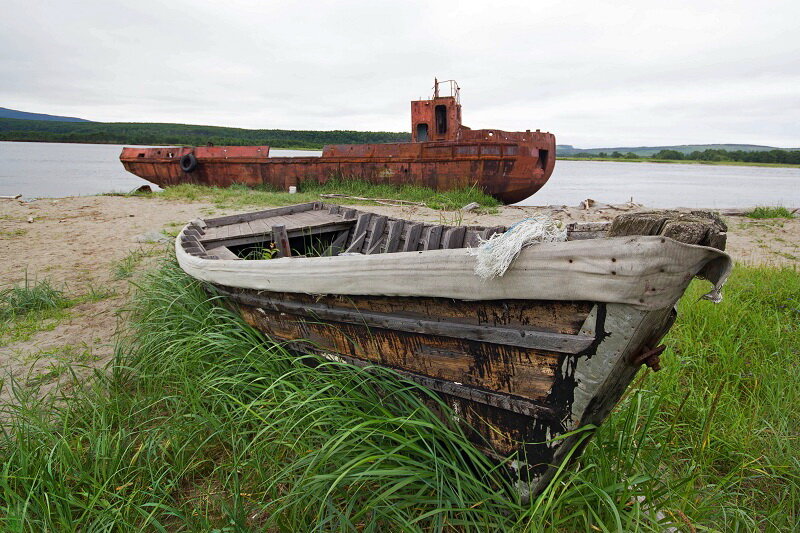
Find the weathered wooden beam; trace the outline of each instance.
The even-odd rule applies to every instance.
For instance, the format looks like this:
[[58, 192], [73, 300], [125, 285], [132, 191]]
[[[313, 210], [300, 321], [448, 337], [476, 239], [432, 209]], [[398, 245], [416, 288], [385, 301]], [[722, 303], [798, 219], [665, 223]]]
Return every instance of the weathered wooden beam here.
[[197, 230], [192, 228], [188, 228], [183, 231], [183, 235], [196, 237], [198, 240], [202, 238], [202, 234]]
[[446, 249], [450, 249], [461, 248], [463, 245], [466, 232], [466, 227], [460, 226], [462, 227], [452, 227], [447, 229], [442, 237], [441, 248]]
[[567, 241], [601, 238], [606, 237], [611, 224], [610, 222], [579, 222], [575, 223], [567, 224]]
[[269, 209], [255, 212], [231, 215], [209, 219], [205, 219], [205, 223], [209, 228], [251, 221], [257, 219], [278, 216], [283, 216], [306, 211], [314, 210], [318, 202], [308, 203]]
[[422, 232], [424, 225], [422, 224], [406, 224], [408, 229], [402, 251], [415, 251], [418, 247], [420, 236]]
[[216, 247], [207, 249], [209, 254], [213, 254], [216, 258], [220, 259], [229, 260], [240, 260], [242, 259], [238, 256], [228, 248], [224, 246], [220, 246]]
[[[233, 238], [223, 238], [205, 239], [200, 241], [213, 246], [224, 245], [229, 247], [246, 245], [269, 241], [272, 240], [271, 231], [254, 233], [251, 235], [244, 235]], [[337, 223], [312, 227], [306, 227], [287, 230], [290, 238], [310, 236], [327, 233], [349, 230], [352, 226], [352, 221]]]
[[369, 238], [365, 243], [364, 247], [367, 255], [378, 253], [384, 238], [384, 231], [387, 220], [387, 217], [383, 216], [378, 216], [373, 218], [372, 227]]
[[395, 220], [388, 223], [389, 226], [386, 240], [385, 253], [391, 253], [397, 251], [405, 222], [402, 220]]
[[356, 237], [350, 245], [343, 253], [359, 253], [363, 245], [364, 241], [366, 237], [366, 232], [362, 232], [359, 236]]
[[196, 236], [192, 235], [187, 235], [185, 234], [181, 236], [181, 243], [184, 247], [188, 245], [189, 246], [195, 246], [202, 247], [201, 243]]
[[200, 247], [196, 246], [184, 246], [184, 248], [183, 248], [185, 252], [191, 255], [198, 255], [205, 254], [206, 250]]
[[472, 228], [466, 230], [466, 234], [464, 240], [464, 247], [471, 248], [477, 247], [480, 243], [480, 230]]
[[362, 213], [358, 215], [356, 224], [354, 230], [354, 236], [357, 236], [364, 232], [368, 230], [370, 222], [373, 216], [373, 213]]
[[645, 235], [661, 235], [688, 244], [695, 244], [714, 247], [721, 250], [725, 249], [727, 225], [714, 213], [705, 211], [693, 211], [689, 213], [684, 213], [672, 211], [649, 211], [651, 212], [628, 213], [617, 216], [613, 221], [608, 236]]
[[491, 236], [497, 233], [502, 233], [506, 231], [506, 227], [502, 226], [497, 226], [493, 227], [487, 228], [480, 232], [480, 236], [484, 239], [488, 240]]
[[248, 305], [252, 305], [279, 312], [308, 317], [317, 317], [321, 319], [400, 331], [436, 335], [489, 343], [521, 347], [561, 353], [576, 354], [588, 348], [596, 338], [592, 336], [580, 335], [569, 335], [529, 329], [488, 326], [412, 318], [383, 313], [343, 309], [319, 303], [315, 304], [282, 301], [261, 295], [256, 296], [245, 293], [228, 293], [232, 298]]
[[[527, 416], [551, 420], [559, 420], [562, 415], [561, 411], [550, 408], [524, 398], [507, 394], [488, 391], [450, 381], [435, 378], [404, 370], [397, 369], [393, 370], [406, 378], [432, 390], [517, 413]], [[331, 354], [323, 352], [319, 354], [328, 360], [341, 361], [363, 368], [376, 365], [372, 362], [340, 354]]]
[[443, 231], [443, 226], [431, 226], [423, 233], [422, 242], [422, 250], [429, 250], [438, 249], [441, 238]]
[[272, 236], [277, 248], [279, 251], [278, 257], [292, 257], [288, 234], [284, 225], [272, 226]]
[[467, 339], [386, 329], [359, 324], [321, 319], [315, 315], [301, 316], [276, 311], [270, 308], [239, 303], [239, 309], [246, 321], [272, 338], [293, 343], [301, 350], [323, 351], [350, 356], [366, 361], [500, 393], [507, 393], [532, 400], [545, 401], [552, 389], [555, 374], [565, 354], [511, 346], [477, 342]]

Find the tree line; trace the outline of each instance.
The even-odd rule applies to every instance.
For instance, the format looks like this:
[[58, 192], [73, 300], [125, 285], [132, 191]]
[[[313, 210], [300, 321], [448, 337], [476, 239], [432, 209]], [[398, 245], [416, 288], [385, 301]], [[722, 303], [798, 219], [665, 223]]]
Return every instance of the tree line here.
[[[684, 160], [718, 162], [740, 162], [793, 164], [800, 165], [800, 150], [784, 150], [778, 149], [759, 151], [754, 151], [714, 149], [684, 153], [676, 150], [666, 149], [653, 154], [649, 158], [655, 160]], [[615, 151], [610, 153], [606, 152], [591, 153], [582, 152], [571, 157], [582, 158], [643, 159], [648, 157], [631, 152], [623, 153]]]
[[54, 142], [106, 144], [167, 145], [203, 145], [210, 143], [217, 145], [267, 145], [279, 148], [320, 149], [327, 144], [351, 144], [405, 142], [410, 141], [410, 134], [402, 132], [390, 132], [287, 130], [273, 129], [253, 130], [237, 128], [175, 124], [144, 123], [58, 122], [2, 118], [0, 122], [0, 140], [13, 141]]
[[800, 150], [784, 150], [778, 149], [759, 151], [750, 151], [738, 150], [730, 151], [722, 149], [707, 149], [702, 151], [696, 151], [686, 154], [673, 150], [662, 150], [651, 157], [655, 159], [693, 160], [706, 161], [733, 161], [742, 162], [765, 163], [800, 164]]

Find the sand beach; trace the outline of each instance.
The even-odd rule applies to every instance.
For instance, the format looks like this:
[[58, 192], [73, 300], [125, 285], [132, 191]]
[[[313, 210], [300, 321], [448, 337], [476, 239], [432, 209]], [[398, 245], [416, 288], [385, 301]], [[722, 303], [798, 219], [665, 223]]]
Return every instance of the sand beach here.
[[[142, 242], [160, 232], [174, 235], [186, 221], [198, 216], [218, 216], [257, 209], [227, 208], [204, 201], [169, 200], [154, 196], [84, 196], [28, 201], [0, 200], [0, 288], [45, 278], [72, 298], [98, 291], [101, 295], [66, 309], [66, 317], [55, 321], [23, 340], [0, 342], [0, 372], [7, 378], [12, 376], [20, 383], [37, 383], [44, 392], [69, 376], [68, 367], [79, 376], [87, 375], [107, 362], [113, 353], [117, 333], [124, 322], [125, 306], [137, 274], [155, 263], [172, 242]], [[723, 216], [729, 227], [727, 252], [739, 263], [796, 267], [800, 262], [800, 219], [753, 219], [742, 216]], [[465, 225], [509, 225], [532, 214], [544, 213], [566, 222], [583, 221], [609, 221], [620, 213], [648, 209], [644, 206], [542, 207], [502, 207], [494, 214], [463, 213], [456, 211], [438, 211], [419, 206], [396, 207], [380, 205], [359, 205], [359, 209], [409, 219], [452, 224], [459, 220]], [[5, 385], [0, 401], [6, 401], [12, 391]]]

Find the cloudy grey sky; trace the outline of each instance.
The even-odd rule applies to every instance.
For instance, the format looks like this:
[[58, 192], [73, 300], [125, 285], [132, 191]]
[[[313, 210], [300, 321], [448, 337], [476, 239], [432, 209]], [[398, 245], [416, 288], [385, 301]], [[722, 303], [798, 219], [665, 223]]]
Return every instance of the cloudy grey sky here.
[[582, 147], [698, 143], [746, 143], [800, 147], [800, 0], [613, 1], [406, 1], [354, 0], [333, 2], [251, 1], [74, 1], [0, 0], [0, 107], [81, 117], [101, 121], [181, 122], [256, 128], [384, 130], [409, 131], [409, 100], [430, 95], [433, 77], [457, 79], [461, 86], [464, 121], [468, 126], [516, 130], [540, 128], [555, 133], [559, 142]]

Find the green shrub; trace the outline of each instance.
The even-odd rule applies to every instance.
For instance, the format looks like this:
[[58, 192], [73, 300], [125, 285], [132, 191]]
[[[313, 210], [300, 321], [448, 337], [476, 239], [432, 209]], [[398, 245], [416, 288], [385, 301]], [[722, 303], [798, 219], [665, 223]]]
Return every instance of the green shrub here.
[[760, 206], [745, 214], [746, 217], [757, 219], [784, 218], [793, 218], [794, 214], [788, 209], [784, 207], [774, 207]]

